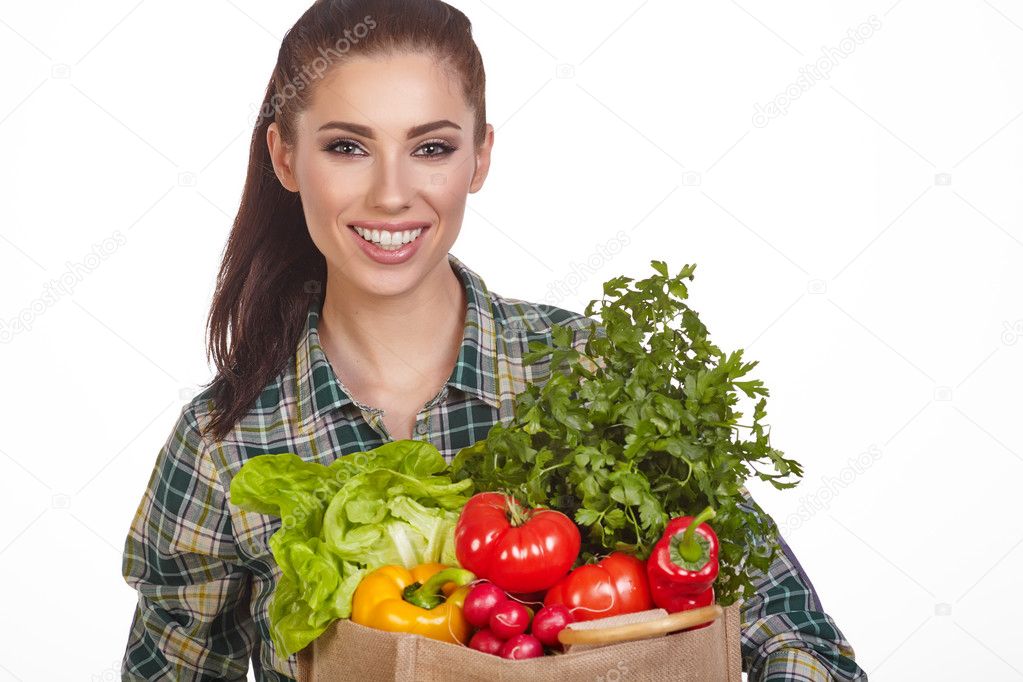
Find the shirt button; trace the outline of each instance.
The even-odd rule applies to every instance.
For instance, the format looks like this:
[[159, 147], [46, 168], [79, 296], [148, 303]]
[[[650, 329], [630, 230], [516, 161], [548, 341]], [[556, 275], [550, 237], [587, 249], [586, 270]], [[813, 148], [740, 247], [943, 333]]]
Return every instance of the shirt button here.
[[427, 423], [425, 421], [417, 424], [416, 428], [416, 432], [421, 435], [425, 435], [427, 433], [428, 429]]

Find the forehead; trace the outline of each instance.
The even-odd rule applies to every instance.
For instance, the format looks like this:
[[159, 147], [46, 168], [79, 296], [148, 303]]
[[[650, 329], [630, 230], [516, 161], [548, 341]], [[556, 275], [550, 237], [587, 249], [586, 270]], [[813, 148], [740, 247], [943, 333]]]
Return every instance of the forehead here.
[[436, 59], [425, 54], [396, 54], [387, 56], [369, 57], [361, 56], [353, 57], [331, 69], [318, 84], [306, 115], [307, 123], [315, 127], [326, 121], [342, 117], [346, 120], [401, 131], [427, 120], [446, 118], [460, 122], [471, 114], [465, 101], [456, 75], [443, 68]]

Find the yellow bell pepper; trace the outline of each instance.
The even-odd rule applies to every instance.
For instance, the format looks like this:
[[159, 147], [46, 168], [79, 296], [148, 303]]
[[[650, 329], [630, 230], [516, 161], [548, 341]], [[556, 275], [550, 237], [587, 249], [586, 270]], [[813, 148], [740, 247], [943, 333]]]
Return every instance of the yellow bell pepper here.
[[372, 571], [361, 580], [353, 595], [351, 620], [362, 625], [386, 631], [411, 633], [456, 644], [467, 644], [471, 627], [462, 614], [462, 607], [475, 575], [466, 570], [437, 563], [426, 563], [409, 570], [397, 565], [382, 566]]

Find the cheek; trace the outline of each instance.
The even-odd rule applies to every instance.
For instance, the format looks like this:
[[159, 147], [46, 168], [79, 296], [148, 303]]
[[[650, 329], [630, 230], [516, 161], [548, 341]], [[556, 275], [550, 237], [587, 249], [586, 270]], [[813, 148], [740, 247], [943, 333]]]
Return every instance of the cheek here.
[[460, 215], [464, 210], [473, 173], [474, 167], [473, 159], [469, 158], [462, 163], [440, 165], [431, 170], [428, 177], [424, 176], [421, 184], [423, 194], [440, 213], [456, 212]]
[[460, 211], [464, 208], [466, 196], [462, 189], [455, 187], [450, 187], [444, 184], [426, 186], [422, 194], [426, 200], [439, 214], [444, 215], [454, 211]]
[[348, 173], [340, 174], [337, 169], [324, 165], [306, 167], [300, 178], [301, 198], [303, 210], [312, 235], [326, 234], [336, 229], [337, 216], [342, 213], [363, 194], [363, 183], [358, 174]]

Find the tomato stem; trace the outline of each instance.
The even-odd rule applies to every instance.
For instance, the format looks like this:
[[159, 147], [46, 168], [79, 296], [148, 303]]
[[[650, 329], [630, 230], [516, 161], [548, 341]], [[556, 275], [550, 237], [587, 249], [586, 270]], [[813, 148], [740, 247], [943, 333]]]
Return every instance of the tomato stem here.
[[511, 494], [504, 492], [506, 512], [510, 523], [514, 528], [522, 525], [528, 520], [528, 516], [523, 508]]

